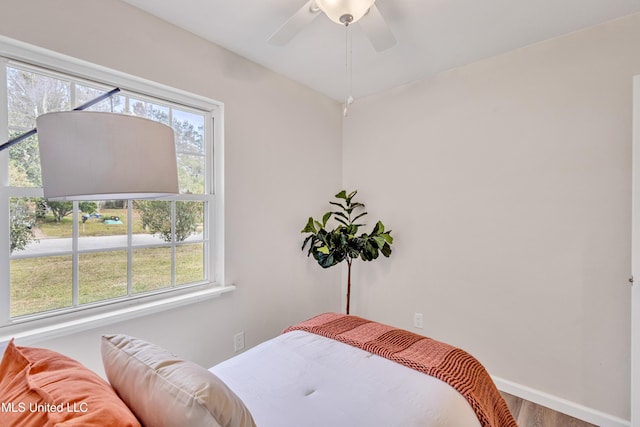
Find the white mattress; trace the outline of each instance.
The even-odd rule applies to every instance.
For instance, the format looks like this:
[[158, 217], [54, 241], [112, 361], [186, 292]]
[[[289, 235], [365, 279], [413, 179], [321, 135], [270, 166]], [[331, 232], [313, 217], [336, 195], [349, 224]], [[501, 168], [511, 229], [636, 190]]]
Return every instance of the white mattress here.
[[241, 398], [252, 414], [258, 427], [361, 427], [411, 427], [480, 427], [479, 423], [469, 403], [454, 389], [440, 380], [367, 352], [327, 338], [301, 331], [292, 331], [261, 344], [209, 369], [220, 378]]

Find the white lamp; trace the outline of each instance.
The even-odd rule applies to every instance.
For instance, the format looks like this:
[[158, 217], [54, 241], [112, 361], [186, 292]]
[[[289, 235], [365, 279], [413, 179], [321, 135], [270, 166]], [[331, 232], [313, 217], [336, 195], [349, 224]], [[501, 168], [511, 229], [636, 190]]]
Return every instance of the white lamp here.
[[39, 144], [44, 197], [51, 200], [106, 200], [136, 198], [155, 198], [179, 193], [174, 133], [169, 126], [143, 118], [111, 113], [80, 111], [66, 111], [40, 115], [36, 121]]
[[333, 21], [339, 24], [348, 25], [361, 19], [368, 11], [375, 2], [375, 0], [315, 0], [318, 7]]

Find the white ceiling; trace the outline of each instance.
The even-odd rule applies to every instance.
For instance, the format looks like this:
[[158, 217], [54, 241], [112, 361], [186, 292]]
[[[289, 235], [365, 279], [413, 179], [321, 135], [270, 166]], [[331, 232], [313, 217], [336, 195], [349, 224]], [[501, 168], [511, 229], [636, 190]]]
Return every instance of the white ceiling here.
[[[394, 47], [378, 54], [356, 24], [352, 24], [353, 52], [353, 95], [357, 98], [428, 77], [443, 71], [626, 15], [640, 11], [640, 0], [377, 0], [376, 4], [398, 41]], [[340, 101], [344, 100], [346, 92], [345, 51], [345, 29], [323, 15], [318, 17], [285, 46], [273, 46], [266, 41], [307, 0], [122, 0], [175, 25], [183, 28], [264, 66]]]

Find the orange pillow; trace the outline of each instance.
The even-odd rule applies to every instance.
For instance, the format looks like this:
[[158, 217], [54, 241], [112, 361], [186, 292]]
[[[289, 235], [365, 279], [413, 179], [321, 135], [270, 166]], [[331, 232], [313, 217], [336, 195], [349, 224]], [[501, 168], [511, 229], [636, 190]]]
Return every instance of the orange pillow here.
[[45, 426], [58, 425], [67, 427], [78, 426], [89, 427], [93, 426], [140, 427], [139, 422], [107, 382], [75, 360], [51, 350], [28, 347], [16, 347], [12, 340], [7, 347], [0, 366], [0, 406], [0, 426]]
[[47, 415], [43, 412], [31, 411], [32, 405], [37, 405], [41, 400], [40, 396], [34, 391], [29, 388], [26, 379], [29, 366], [29, 362], [15, 346], [12, 339], [5, 349], [4, 357], [0, 363], [0, 409], [0, 425], [7, 426], [41, 427], [49, 425]]

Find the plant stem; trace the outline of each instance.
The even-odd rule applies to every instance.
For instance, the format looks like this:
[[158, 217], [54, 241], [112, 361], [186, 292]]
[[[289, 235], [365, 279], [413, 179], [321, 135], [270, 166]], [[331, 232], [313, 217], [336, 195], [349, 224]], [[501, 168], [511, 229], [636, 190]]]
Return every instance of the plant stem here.
[[347, 287], [347, 294], [346, 313], [348, 316], [350, 308], [350, 303], [351, 283], [351, 270], [352, 260], [349, 258], [347, 258], [348, 271], [348, 275], [347, 282], [348, 280]]

